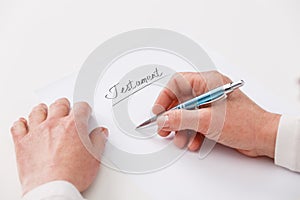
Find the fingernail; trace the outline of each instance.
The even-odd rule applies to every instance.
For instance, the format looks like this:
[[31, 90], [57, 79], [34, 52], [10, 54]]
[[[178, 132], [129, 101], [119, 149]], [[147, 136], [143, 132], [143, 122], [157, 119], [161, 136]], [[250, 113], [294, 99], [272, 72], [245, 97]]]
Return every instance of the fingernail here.
[[19, 121], [26, 122], [26, 119], [22, 117], [18, 119], [21, 120]]
[[157, 125], [160, 127], [169, 127], [169, 119], [168, 115], [161, 115], [163, 116], [159, 116], [157, 120]]
[[107, 137], [108, 137], [108, 133], [109, 135], [108, 130], [108, 129], [104, 127], [101, 127], [101, 131], [100, 132], [106, 136]]

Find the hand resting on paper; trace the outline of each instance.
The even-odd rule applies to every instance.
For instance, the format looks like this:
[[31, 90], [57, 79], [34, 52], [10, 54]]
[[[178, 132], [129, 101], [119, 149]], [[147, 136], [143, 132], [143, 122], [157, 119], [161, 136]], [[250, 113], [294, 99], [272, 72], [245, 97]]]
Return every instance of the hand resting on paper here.
[[99, 158], [95, 158], [84, 146], [81, 139], [86, 137], [87, 141], [96, 152], [100, 153], [103, 149], [108, 133], [107, 129], [101, 127], [94, 129], [89, 136], [87, 126], [91, 111], [91, 109], [87, 103], [76, 103], [71, 110], [69, 100], [63, 98], [58, 100], [49, 107], [49, 111], [45, 104], [40, 104], [33, 108], [28, 120], [21, 118], [15, 122], [11, 129], [12, 134], [15, 146], [16, 156], [20, 181], [22, 186], [23, 194], [42, 184], [52, 181], [59, 180], [67, 181], [71, 183], [81, 192], [87, 189], [96, 176], [100, 165]]
[[[243, 154], [253, 157], [260, 156], [267, 156], [274, 159], [274, 152], [277, 132], [279, 121], [281, 116], [277, 114], [271, 113], [263, 109], [256, 104], [239, 89], [229, 94], [226, 100], [219, 103], [226, 103], [225, 112], [225, 119], [222, 130], [220, 130], [219, 136], [216, 140], [213, 133], [209, 132], [209, 127], [211, 122], [212, 112], [211, 106], [207, 106], [194, 110], [179, 110], [169, 111], [160, 116], [157, 121], [159, 129], [158, 134], [164, 137], [169, 135], [171, 131], [175, 131], [174, 143], [181, 148], [187, 145], [189, 150], [196, 151], [201, 147], [204, 137], [215, 140], [224, 145], [236, 149]], [[232, 82], [229, 78], [216, 71], [197, 73], [192, 72], [180, 73], [175, 74], [164, 89], [160, 93], [152, 109], [153, 113], [156, 114], [169, 109], [178, 104], [208, 91], [207, 84], [208, 80], [214, 83], [216, 87], [228, 83]], [[195, 137], [189, 137], [188, 129], [196, 133]]]

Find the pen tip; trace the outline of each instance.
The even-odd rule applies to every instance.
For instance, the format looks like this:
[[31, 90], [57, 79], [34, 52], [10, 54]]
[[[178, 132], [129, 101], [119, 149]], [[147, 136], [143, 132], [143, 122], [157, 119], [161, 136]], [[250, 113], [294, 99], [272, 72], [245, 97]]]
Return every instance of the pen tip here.
[[141, 124], [139, 125], [135, 128], [136, 130], [142, 128], [146, 127], [147, 126], [151, 125], [152, 122], [153, 124], [153, 119], [148, 119], [150, 120], [147, 120]]
[[147, 123], [143, 122], [143, 123], [139, 125], [134, 129], [137, 130], [145, 126]]
[[135, 130], [137, 130], [142, 126], [140, 125], [136, 127], [135, 126]]

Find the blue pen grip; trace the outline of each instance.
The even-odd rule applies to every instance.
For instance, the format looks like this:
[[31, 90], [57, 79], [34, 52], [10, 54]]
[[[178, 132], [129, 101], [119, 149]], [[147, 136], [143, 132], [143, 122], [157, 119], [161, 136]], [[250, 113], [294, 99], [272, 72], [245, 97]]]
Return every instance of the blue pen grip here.
[[192, 99], [185, 102], [181, 104], [180, 104], [173, 108], [174, 109], [188, 109], [186, 110], [194, 109], [199, 106], [212, 101], [213, 100], [219, 98], [223, 95], [224, 95], [224, 91], [223, 87], [219, 87]]

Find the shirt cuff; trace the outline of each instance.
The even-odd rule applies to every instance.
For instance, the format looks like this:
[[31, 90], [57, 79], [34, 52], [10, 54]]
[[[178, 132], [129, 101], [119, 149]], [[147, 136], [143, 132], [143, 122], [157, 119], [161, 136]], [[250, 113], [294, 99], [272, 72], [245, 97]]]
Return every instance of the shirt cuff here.
[[65, 200], [63, 199], [72, 200], [84, 200], [80, 193], [75, 187], [75, 186], [70, 183], [66, 181], [52, 181], [39, 186], [30, 191], [26, 194], [23, 196], [22, 200], [39, 200], [50, 199]]
[[291, 170], [300, 172], [300, 118], [286, 116], [282, 116], [280, 120], [279, 126], [276, 139], [275, 156], [274, 160], [276, 165], [278, 165], [287, 168]]

